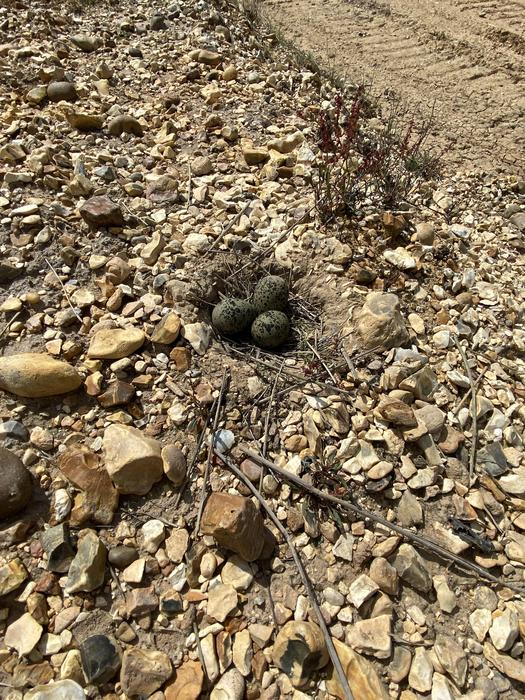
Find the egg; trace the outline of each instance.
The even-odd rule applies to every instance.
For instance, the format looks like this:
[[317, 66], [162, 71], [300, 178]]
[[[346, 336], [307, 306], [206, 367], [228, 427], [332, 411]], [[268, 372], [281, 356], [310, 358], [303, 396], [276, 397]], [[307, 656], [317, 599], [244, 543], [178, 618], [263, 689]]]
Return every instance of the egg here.
[[256, 344], [264, 348], [273, 349], [284, 343], [288, 336], [290, 331], [290, 323], [288, 318], [283, 312], [275, 310], [270, 310], [259, 315], [253, 322], [251, 328], [252, 337]]
[[286, 308], [288, 301], [288, 295], [289, 291], [287, 282], [281, 277], [274, 275], [263, 277], [256, 285], [253, 296], [253, 303], [257, 311], [261, 313], [265, 311], [274, 310], [282, 311]]
[[212, 311], [212, 321], [213, 325], [220, 334], [231, 335], [239, 333], [248, 328], [256, 316], [256, 312], [252, 304], [246, 300], [231, 298], [226, 298], [217, 304]]

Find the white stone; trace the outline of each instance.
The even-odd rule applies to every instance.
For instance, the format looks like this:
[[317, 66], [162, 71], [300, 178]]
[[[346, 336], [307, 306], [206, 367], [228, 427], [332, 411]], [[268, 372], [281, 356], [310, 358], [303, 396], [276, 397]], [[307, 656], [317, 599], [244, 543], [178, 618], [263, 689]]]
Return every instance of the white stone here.
[[141, 529], [143, 537], [143, 547], [149, 554], [155, 554], [165, 537], [165, 529], [164, 524], [159, 520], [153, 519], [146, 522]]

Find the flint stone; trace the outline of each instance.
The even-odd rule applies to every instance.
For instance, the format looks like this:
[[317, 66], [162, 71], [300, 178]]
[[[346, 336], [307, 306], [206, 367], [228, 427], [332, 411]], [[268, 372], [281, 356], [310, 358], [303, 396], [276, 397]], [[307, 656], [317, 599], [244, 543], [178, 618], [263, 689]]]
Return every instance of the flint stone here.
[[43, 531], [41, 538], [41, 542], [43, 549], [47, 555], [47, 569], [54, 572], [63, 573], [67, 572], [75, 554], [70, 539], [68, 523], [62, 523]]
[[124, 693], [129, 697], [142, 696], [148, 697], [161, 687], [171, 676], [172, 668], [169, 657], [163, 652], [154, 650], [135, 648], [124, 651], [120, 676], [120, 682]]
[[82, 378], [72, 366], [66, 363], [55, 359], [45, 354], [35, 353], [24, 353], [0, 357], [0, 388], [18, 396], [30, 398], [43, 398], [68, 393], [78, 388], [82, 382]]
[[168, 445], [162, 448], [161, 453], [163, 464], [163, 469], [166, 476], [176, 488], [184, 483], [186, 476], [186, 472], [187, 466], [186, 459], [182, 451], [175, 445]]
[[[353, 649], [334, 638], [333, 642], [353, 695], [356, 700], [389, 700], [390, 696], [372, 664]], [[326, 684], [328, 691], [340, 700], [345, 700], [346, 696], [340, 684], [337, 672], [332, 665]]]
[[81, 643], [79, 648], [81, 656], [83, 670], [87, 683], [100, 685], [106, 683], [112, 679], [119, 669], [121, 664], [120, 652], [116, 642], [111, 638], [101, 634], [97, 634], [87, 638]]
[[0, 519], [8, 518], [23, 510], [32, 498], [32, 484], [31, 475], [23, 463], [16, 454], [0, 446]]
[[43, 685], [39, 685], [24, 694], [24, 700], [85, 700], [86, 696], [84, 690], [79, 684], [72, 680], [66, 679]]
[[403, 543], [399, 548], [393, 562], [394, 567], [396, 568], [401, 579], [416, 590], [423, 592], [429, 592], [432, 587], [432, 580], [424, 561], [411, 544]]
[[329, 657], [325, 644], [324, 638], [319, 627], [315, 623], [299, 621], [290, 621], [283, 626], [276, 638], [273, 646], [272, 657], [274, 662], [290, 679], [293, 687], [302, 687], [307, 683], [312, 673], [322, 668], [328, 663]]
[[43, 627], [34, 619], [30, 613], [25, 613], [6, 628], [4, 641], [7, 647], [14, 648], [20, 656], [25, 656], [33, 650], [42, 635]]
[[145, 334], [141, 329], [130, 327], [123, 329], [102, 329], [95, 333], [92, 337], [88, 351], [88, 357], [94, 359], [121, 359], [130, 355], [142, 346], [145, 340]]
[[212, 535], [220, 546], [235, 552], [248, 561], [254, 561], [261, 555], [265, 540], [265, 529], [262, 517], [252, 501], [244, 497], [219, 492], [215, 492], [210, 495], [206, 503], [201, 522], [201, 533]]
[[103, 446], [106, 468], [119, 493], [128, 494], [144, 495], [149, 492], [154, 483], [161, 479], [163, 474], [163, 466], [160, 443], [156, 440], [144, 436], [140, 430], [129, 426], [114, 424], [105, 429], [103, 440]]
[[381, 348], [388, 349], [402, 345], [410, 338], [406, 326], [399, 309], [399, 300], [397, 296], [389, 293], [372, 292], [367, 295], [365, 303], [358, 316], [357, 323], [357, 330], [365, 348]]
[[106, 558], [106, 549], [98, 537], [95, 531], [91, 530], [84, 530], [79, 533], [79, 538], [77, 548], [77, 553], [71, 564], [66, 585], [66, 590], [68, 593], [83, 592], [90, 592], [96, 589], [102, 585], [104, 581], [105, 566]]
[[392, 619], [390, 615], [385, 614], [373, 618], [358, 621], [347, 630], [346, 641], [349, 645], [359, 653], [363, 653], [369, 655], [382, 659], [390, 657], [392, 649], [391, 630]]
[[18, 557], [9, 562], [0, 566], [0, 597], [7, 595], [18, 588], [28, 577], [28, 573], [22, 562]]

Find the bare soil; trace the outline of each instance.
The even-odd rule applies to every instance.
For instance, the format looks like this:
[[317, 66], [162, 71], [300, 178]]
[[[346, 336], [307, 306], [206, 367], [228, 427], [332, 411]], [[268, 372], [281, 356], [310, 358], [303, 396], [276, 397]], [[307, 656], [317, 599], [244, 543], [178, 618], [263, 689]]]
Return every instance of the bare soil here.
[[266, 16], [302, 49], [310, 51], [324, 64], [343, 74], [354, 83], [371, 83], [373, 92], [385, 95], [394, 93], [427, 115], [435, 108], [435, 123], [432, 136], [433, 143], [444, 151], [445, 160], [451, 169], [457, 167], [522, 173], [525, 166], [525, 88], [523, 82], [525, 71], [525, 0], [263, 0], [262, 6]]

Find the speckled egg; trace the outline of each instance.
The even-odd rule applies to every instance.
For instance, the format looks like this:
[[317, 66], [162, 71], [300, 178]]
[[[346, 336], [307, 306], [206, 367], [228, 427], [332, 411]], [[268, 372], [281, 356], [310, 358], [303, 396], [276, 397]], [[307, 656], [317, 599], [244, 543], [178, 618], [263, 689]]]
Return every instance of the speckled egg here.
[[226, 298], [217, 304], [212, 311], [212, 323], [218, 332], [227, 335], [237, 334], [249, 327], [256, 315], [254, 307], [249, 301], [232, 298]]
[[276, 275], [273, 275], [262, 278], [257, 284], [253, 296], [253, 303], [258, 312], [261, 313], [265, 311], [274, 310], [282, 311], [286, 308], [288, 301], [288, 283], [282, 278]]
[[283, 312], [275, 310], [270, 310], [259, 315], [252, 324], [251, 329], [252, 337], [256, 344], [261, 347], [270, 349], [275, 348], [282, 344], [288, 337], [290, 330], [290, 323], [288, 318]]

